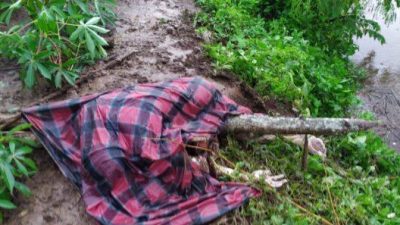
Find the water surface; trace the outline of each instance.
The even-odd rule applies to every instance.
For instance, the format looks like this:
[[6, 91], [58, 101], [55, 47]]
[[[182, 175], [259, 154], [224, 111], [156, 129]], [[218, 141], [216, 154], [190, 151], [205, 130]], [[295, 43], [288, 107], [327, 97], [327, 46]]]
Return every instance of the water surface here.
[[397, 10], [397, 19], [390, 24], [386, 24], [383, 18], [377, 17], [369, 13], [368, 17], [377, 20], [381, 27], [381, 33], [385, 38], [387, 42], [383, 45], [378, 41], [368, 37], [364, 37], [356, 40], [356, 42], [359, 46], [359, 50], [356, 54], [352, 56], [352, 60], [359, 65], [365, 68], [368, 74], [368, 78], [363, 89], [359, 94], [364, 103], [363, 107], [375, 113], [376, 117], [386, 123], [386, 128], [379, 129], [376, 131], [387, 140], [389, 145], [400, 151], [400, 10]]

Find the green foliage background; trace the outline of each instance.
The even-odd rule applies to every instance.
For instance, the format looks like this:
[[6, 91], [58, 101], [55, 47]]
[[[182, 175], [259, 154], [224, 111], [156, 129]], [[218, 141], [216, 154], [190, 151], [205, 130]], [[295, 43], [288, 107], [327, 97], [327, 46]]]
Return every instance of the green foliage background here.
[[[106, 56], [106, 52], [103, 47], [107, 45], [106, 40], [100, 35], [108, 32], [105, 26], [113, 22], [115, 16], [112, 10], [115, 4], [113, 0], [50, 0], [46, 1], [38, 0], [16, 0], [18, 1], [0, 2], [0, 24], [5, 24], [9, 27], [5, 31], [0, 31], [0, 56], [9, 58], [16, 59], [21, 67], [20, 76], [26, 87], [31, 88], [36, 84], [38, 79], [43, 79], [51, 83], [57, 87], [61, 87], [64, 82], [73, 85], [79, 76], [78, 74], [82, 66], [95, 60]], [[15, 14], [24, 15], [28, 17], [12, 24], [10, 22]]]
[[[231, 71], [252, 86], [266, 99], [271, 98], [288, 103], [299, 110], [303, 116], [336, 117], [350, 116], [349, 109], [359, 103], [356, 93], [364, 76], [363, 71], [352, 64], [348, 57], [358, 49], [352, 38], [368, 35], [382, 42], [384, 38], [379, 33], [380, 27], [375, 21], [366, 19], [364, 15], [365, 2], [353, 0], [340, 1], [328, 0], [307, 1], [291, 0], [196, 0], [202, 9], [195, 21], [199, 33], [212, 33], [212, 42], [205, 46], [217, 69]], [[223, 153], [231, 160], [237, 162], [237, 170], [251, 171], [263, 167], [273, 169], [274, 174], [285, 173], [289, 180], [289, 185], [274, 191], [264, 184], [258, 182], [257, 187], [264, 190], [264, 195], [230, 216], [227, 223], [232, 224], [320, 224], [324, 221], [333, 224], [400, 224], [400, 156], [383, 142], [381, 138], [371, 132], [361, 132], [327, 139], [328, 158], [325, 162], [315, 156], [310, 157], [308, 172], [304, 173], [300, 171], [301, 150], [297, 147], [287, 143], [280, 139], [266, 145], [255, 143], [238, 143], [231, 139]], [[373, 1], [377, 12], [383, 14], [389, 22], [393, 17], [393, 9], [399, 5], [399, 1]], [[232, 176], [226, 179], [240, 179]]]

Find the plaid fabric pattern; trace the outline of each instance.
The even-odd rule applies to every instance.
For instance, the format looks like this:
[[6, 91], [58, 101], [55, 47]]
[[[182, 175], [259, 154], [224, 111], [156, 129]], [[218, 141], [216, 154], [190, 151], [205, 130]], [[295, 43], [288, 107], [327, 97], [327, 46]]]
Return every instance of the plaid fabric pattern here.
[[190, 160], [183, 145], [196, 137], [210, 137], [216, 134], [227, 116], [251, 112], [246, 108], [238, 105], [233, 101], [220, 93], [211, 83], [199, 77], [187, 78], [152, 84], [144, 84], [59, 102], [32, 107], [23, 111], [23, 118], [33, 125], [33, 131], [42, 142], [65, 176], [79, 187], [85, 203], [87, 212], [103, 225], [162, 224], [204, 224], [240, 206], [251, 197], [259, 195], [259, 191], [243, 184], [220, 182], [200, 170], [198, 165]]

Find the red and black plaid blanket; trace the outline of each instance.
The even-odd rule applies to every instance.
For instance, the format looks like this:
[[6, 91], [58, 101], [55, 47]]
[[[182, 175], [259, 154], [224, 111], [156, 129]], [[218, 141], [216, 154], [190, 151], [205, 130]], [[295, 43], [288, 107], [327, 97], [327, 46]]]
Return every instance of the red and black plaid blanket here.
[[203, 79], [197, 78], [185, 78], [153, 84], [144, 84], [85, 97], [32, 107], [23, 111], [23, 117], [33, 125], [33, 130], [60, 168], [64, 175], [79, 187], [85, 203], [87, 212], [103, 225], [162, 224], [204, 224], [240, 206], [251, 197], [260, 193], [256, 190], [243, 184], [220, 182], [201, 170], [195, 162], [188, 161], [184, 144], [196, 137], [209, 137], [215, 134], [228, 116], [244, 113], [251, 113], [249, 109], [238, 105], [230, 99], [223, 95], [210, 83]]

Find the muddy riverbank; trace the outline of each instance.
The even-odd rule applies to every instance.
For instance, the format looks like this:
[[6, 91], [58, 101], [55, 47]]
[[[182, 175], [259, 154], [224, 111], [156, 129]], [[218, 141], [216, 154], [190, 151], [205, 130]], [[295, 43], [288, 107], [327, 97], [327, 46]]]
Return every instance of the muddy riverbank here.
[[386, 128], [380, 128], [376, 130], [387, 142], [390, 146], [400, 151], [400, 10], [397, 10], [397, 19], [389, 24], [386, 24], [383, 18], [374, 16], [370, 12], [367, 16], [376, 20], [381, 25], [381, 32], [387, 41], [383, 45], [376, 40], [366, 37], [356, 40], [356, 42], [359, 46], [359, 50], [352, 58], [353, 61], [366, 70], [368, 77], [364, 84], [364, 88], [360, 91], [359, 95], [364, 103], [363, 108], [373, 112], [377, 118], [386, 124]]

